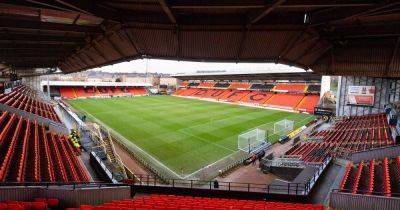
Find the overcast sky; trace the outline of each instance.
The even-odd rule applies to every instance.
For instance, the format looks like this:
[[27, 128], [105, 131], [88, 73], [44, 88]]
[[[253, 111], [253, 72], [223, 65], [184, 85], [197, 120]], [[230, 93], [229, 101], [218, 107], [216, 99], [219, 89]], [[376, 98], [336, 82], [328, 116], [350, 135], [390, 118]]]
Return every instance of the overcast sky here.
[[227, 63], [205, 62], [199, 62], [177, 61], [170, 60], [150, 59], [141, 59], [128, 62], [124, 62], [120, 63], [99, 68], [91, 69], [95, 71], [116, 72], [122, 72], [126, 73], [131, 72], [146, 72], [146, 68], [148, 72], [168, 73], [172, 74], [181, 73], [190, 73], [198, 71], [207, 70], [225, 70], [229, 72], [245, 71], [270, 72], [294, 72], [305, 71], [302, 69], [281, 64], [267, 63]]

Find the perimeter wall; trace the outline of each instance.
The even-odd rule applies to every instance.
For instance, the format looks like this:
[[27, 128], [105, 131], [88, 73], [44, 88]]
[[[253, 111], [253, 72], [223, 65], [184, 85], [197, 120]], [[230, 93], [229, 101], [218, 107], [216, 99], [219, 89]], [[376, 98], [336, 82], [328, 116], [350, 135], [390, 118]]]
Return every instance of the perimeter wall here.
[[[400, 79], [384, 78], [363, 77], [349, 76], [340, 76], [338, 83], [338, 92], [337, 97], [336, 112], [337, 116], [355, 116], [380, 113], [384, 111], [384, 105], [393, 102], [400, 100]], [[347, 105], [348, 99], [347, 100], [349, 86], [375, 86], [375, 98], [373, 106], [363, 106]]]

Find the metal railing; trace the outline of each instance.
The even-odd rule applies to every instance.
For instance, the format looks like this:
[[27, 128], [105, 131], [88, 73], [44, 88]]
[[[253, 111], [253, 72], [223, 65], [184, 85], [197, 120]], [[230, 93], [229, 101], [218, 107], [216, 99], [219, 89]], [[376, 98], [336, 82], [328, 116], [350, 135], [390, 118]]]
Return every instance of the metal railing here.
[[353, 194], [353, 190], [347, 189], [333, 189], [332, 192], [342, 193], [346, 193], [356, 195], [374, 196], [391, 197], [396, 197], [400, 199], [400, 193], [390, 192], [390, 193], [378, 191], [374, 191], [370, 192], [366, 190], [358, 190], [354, 193]]
[[119, 183], [93, 182], [42, 182], [38, 183], [32, 182], [19, 183], [13, 182], [6, 182], [0, 183], [0, 187], [45, 187], [43, 188], [61, 187], [66, 189], [98, 188], [99, 189], [109, 187], [131, 186], [132, 187], [161, 187], [177, 189], [209, 190], [214, 191], [246, 192], [273, 194], [296, 195], [302, 196], [306, 195], [307, 189], [304, 183], [271, 184], [270, 185], [253, 183], [227, 182], [222, 182], [208, 181], [174, 179], [170, 179], [167, 184], [166, 184], [155, 177], [147, 175], [136, 175], [134, 176], [139, 177], [140, 181], [131, 184]]

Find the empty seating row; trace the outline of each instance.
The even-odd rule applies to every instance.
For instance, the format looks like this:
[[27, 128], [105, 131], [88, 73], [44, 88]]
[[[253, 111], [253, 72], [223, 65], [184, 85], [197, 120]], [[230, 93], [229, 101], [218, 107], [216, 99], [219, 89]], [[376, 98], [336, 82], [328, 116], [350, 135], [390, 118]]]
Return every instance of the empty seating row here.
[[82, 205], [79, 209], [83, 210], [102, 209], [158, 209], [179, 210], [177, 209], [186, 210], [190, 210], [194, 209], [199, 210], [254, 210], [258, 209], [279, 210], [295, 210], [299, 209], [304, 210], [321, 210], [325, 209], [322, 205], [306, 204], [260, 201], [250, 200], [224, 199], [220, 198], [194, 197], [169, 195], [151, 195], [133, 199], [121, 200], [117, 200], [98, 206]]
[[279, 83], [278, 85], [277, 83], [273, 89], [274, 91], [289, 92], [305, 92], [307, 87], [305, 84], [291, 84]]
[[388, 123], [387, 118], [385, 114], [373, 114], [375, 115], [358, 116], [344, 117], [339, 121], [335, 123], [334, 129], [340, 130], [349, 129], [358, 129], [367, 127], [370, 128], [376, 127], [377, 128], [383, 127], [384, 128], [388, 128], [390, 127]]
[[283, 109], [293, 110], [297, 110], [303, 112], [307, 112], [311, 113], [314, 111], [314, 107], [319, 101], [319, 96], [315, 95], [310, 95], [287, 93], [278, 93], [262, 91], [252, 90], [253, 91], [247, 90], [219, 89], [206, 88], [190, 88], [188, 89], [179, 89], [173, 94], [180, 96], [187, 96], [199, 98], [208, 98], [213, 99], [218, 101], [233, 102], [250, 104], [255, 105], [264, 106]]
[[57, 115], [55, 111], [53, 106], [43, 101], [38, 97], [32, 97], [26, 94], [27, 89], [15, 88], [13, 91], [7, 94], [0, 94], [0, 103], [3, 104], [22, 110], [26, 111], [57, 122], [61, 122]]
[[35, 121], [26, 120], [13, 114], [2, 112], [0, 116], [0, 182], [84, 182], [89, 181], [89, 177], [77, 157], [77, 153], [74, 149], [70, 141], [64, 136], [51, 132], [44, 126], [40, 125]]
[[241, 83], [237, 82], [234, 82], [230, 83], [229, 89], [232, 89], [245, 90], [249, 89], [251, 85], [248, 83]]
[[355, 194], [377, 195], [386, 196], [400, 197], [400, 155], [399, 157], [390, 159], [385, 157], [383, 160], [370, 160], [362, 161], [357, 164], [349, 163], [346, 168], [345, 174], [342, 180], [340, 187], [340, 191]]
[[369, 149], [392, 145], [395, 143], [392, 137], [387, 120], [380, 120], [384, 118], [384, 114], [379, 114], [375, 115], [370, 115], [359, 117], [352, 117], [345, 120], [338, 121], [333, 125], [333, 129], [320, 131], [312, 136], [323, 141], [315, 142], [303, 142], [298, 144], [289, 150], [286, 154], [289, 155], [296, 155], [300, 156], [302, 160], [309, 162], [322, 162], [327, 156], [334, 156], [342, 152], [347, 152], [367, 150]]
[[84, 97], [105, 96], [110, 96], [131, 95], [145, 95], [147, 94], [147, 90], [143, 87], [60, 87], [60, 91], [61, 97], [69, 99], [74, 98]]

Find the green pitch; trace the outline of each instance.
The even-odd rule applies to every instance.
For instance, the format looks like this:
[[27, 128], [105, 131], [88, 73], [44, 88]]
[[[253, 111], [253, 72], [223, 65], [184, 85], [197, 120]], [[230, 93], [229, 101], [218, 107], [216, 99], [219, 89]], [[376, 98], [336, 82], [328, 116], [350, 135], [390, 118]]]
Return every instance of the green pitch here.
[[[169, 96], [145, 96], [145, 97], [98, 99], [85, 99], [68, 101], [74, 108], [96, 118], [131, 141], [178, 174], [189, 174], [230, 154], [237, 151], [237, 137], [240, 133], [258, 126], [273, 132], [273, 123], [285, 119], [294, 120], [296, 128], [314, 120], [314, 116], [309, 115], [235, 105]], [[276, 141], [279, 136], [269, 135], [271, 141]]]

